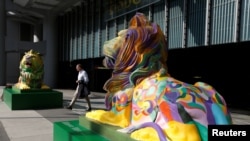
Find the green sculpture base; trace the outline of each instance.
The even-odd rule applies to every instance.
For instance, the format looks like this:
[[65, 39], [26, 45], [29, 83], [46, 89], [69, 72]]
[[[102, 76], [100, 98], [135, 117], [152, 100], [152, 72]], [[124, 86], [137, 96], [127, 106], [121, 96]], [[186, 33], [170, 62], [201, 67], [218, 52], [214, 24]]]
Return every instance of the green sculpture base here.
[[122, 133], [117, 131], [117, 130], [122, 128], [118, 127], [101, 123], [92, 120], [87, 118], [84, 116], [80, 116], [79, 119], [79, 124], [84, 127], [97, 133], [111, 140], [112, 141], [137, 141], [130, 137], [130, 134]]
[[63, 106], [63, 96], [62, 92], [57, 91], [50, 89], [36, 89], [24, 90], [20, 90], [14, 87], [12, 88], [4, 88], [3, 93], [4, 98], [4, 102], [8, 105], [11, 110], [15, 110], [34, 109], [43, 109], [58, 108], [62, 108]]
[[133, 139], [132, 139], [129, 134], [121, 133], [116, 130], [121, 128], [117, 127], [100, 123], [86, 118], [85, 116], [81, 116], [80, 115], [79, 120], [66, 121], [60, 122], [54, 122], [54, 140], [52, 141], [96, 141], [94, 140], [103, 141], [137, 141]]
[[53, 141], [109, 141], [109, 140], [100, 135], [89, 130], [79, 125], [79, 121], [77, 120], [72, 120], [72, 121], [54, 122], [53, 131]]

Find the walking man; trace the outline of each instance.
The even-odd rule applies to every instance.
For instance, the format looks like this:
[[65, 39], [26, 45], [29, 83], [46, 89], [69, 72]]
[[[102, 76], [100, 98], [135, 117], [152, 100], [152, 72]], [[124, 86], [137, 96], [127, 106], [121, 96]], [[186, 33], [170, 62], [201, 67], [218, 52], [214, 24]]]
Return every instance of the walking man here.
[[69, 105], [65, 108], [72, 110], [72, 108], [78, 98], [80, 97], [81, 93], [84, 93], [84, 98], [85, 98], [88, 105], [88, 109], [87, 107], [86, 111], [91, 111], [91, 106], [90, 101], [88, 96], [89, 94], [87, 85], [88, 85], [89, 80], [87, 72], [84, 70], [82, 65], [81, 64], [77, 64], [76, 67], [77, 72], [78, 70], [78, 77], [76, 81], [77, 85], [77, 87], [75, 91], [71, 101]]

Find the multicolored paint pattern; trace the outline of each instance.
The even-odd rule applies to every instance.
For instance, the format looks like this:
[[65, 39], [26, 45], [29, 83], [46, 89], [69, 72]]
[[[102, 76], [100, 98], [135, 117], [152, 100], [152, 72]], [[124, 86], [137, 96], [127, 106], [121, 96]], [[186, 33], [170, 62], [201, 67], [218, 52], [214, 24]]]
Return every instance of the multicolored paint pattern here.
[[107, 92], [105, 104], [108, 110], [97, 110], [87, 113], [86, 117], [96, 120], [103, 123], [121, 127], [120, 132], [131, 133], [131, 137], [138, 140], [149, 141], [165, 141], [169, 140], [174, 141], [208, 141], [207, 129], [209, 124], [232, 124], [232, 120], [223, 97], [211, 86], [202, 82], [198, 82], [193, 85], [175, 79], [168, 74], [166, 65], [167, 57], [167, 47], [164, 35], [157, 24], [150, 23], [142, 13], [138, 13], [131, 19], [129, 28], [119, 32], [118, 37], [106, 42], [104, 46], [104, 55], [106, 56], [103, 62], [104, 66], [113, 69], [112, 77], [105, 83], [104, 88]]

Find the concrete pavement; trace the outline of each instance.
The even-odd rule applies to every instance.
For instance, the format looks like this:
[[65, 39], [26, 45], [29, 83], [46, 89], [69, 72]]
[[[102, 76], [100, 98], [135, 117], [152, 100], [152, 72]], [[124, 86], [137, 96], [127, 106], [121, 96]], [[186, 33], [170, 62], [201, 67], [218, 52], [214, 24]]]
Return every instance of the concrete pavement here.
[[[52, 109], [32, 110], [12, 110], [2, 101], [0, 101], [0, 141], [53, 141], [53, 122], [58, 121], [63, 121], [74, 120], [78, 119], [80, 115], [85, 114], [85, 107], [87, 104], [84, 99], [79, 99], [75, 104], [72, 110], [68, 110], [63, 108]], [[246, 111], [235, 109], [230, 109], [232, 113], [233, 122], [236, 124], [250, 124], [250, 111]], [[99, 109], [104, 109], [104, 93], [91, 92], [90, 98], [92, 105], [92, 110]], [[63, 93], [63, 105], [67, 105], [69, 103], [74, 92], [74, 90], [54, 89]], [[3, 86], [0, 86], [0, 95], [2, 94]]]
[[[53, 122], [58, 121], [63, 121], [74, 120], [78, 119], [80, 115], [85, 114], [85, 107], [87, 104], [84, 99], [79, 99], [75, 104], [72, 110], [61, 108], [53, 109], [31, 110], [12, 110], [2, 101], [0, 101], [0, 141], [53, 141]], [[104, 109], [104, 94], [92, 92], [90, 98], [92, 105], [93, 109]], [[63, 105], [67, 105], [69, 103], [74, 92], [74, 90], [61, 90], [55, 89], [55, 90], [63, 92]], [[0, 95], [2, 94], [3, 86], [0, 86]]]

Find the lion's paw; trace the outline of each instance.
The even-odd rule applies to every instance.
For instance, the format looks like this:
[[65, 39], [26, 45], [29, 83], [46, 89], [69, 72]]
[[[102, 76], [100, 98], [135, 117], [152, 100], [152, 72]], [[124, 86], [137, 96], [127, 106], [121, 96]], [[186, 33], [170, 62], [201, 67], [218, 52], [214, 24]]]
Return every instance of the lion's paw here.
[[44, 84], [41, 86], [41, 89], [50, 89], [50, 87]]
[[27, 85], [25, 84], [20, 84], [19, 87], [19, 89], [24, 89], [22, 90], [29, 89], [31, 88]]

